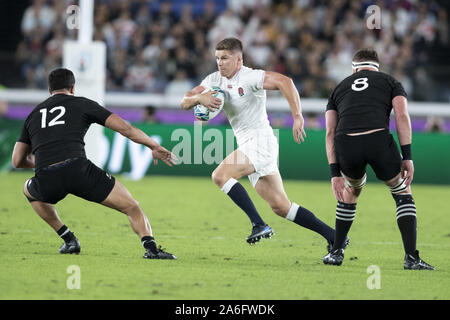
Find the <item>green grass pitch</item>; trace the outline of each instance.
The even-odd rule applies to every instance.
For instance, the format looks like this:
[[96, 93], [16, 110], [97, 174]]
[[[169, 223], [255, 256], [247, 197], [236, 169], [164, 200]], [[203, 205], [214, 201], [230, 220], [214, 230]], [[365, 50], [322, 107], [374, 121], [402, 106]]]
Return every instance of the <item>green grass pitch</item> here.
[[[131, 181], [118, 177], [140, 203], [150, 220], [156, 241], [179, 258], [175, 261], [152, 261], [141, 258], [144, 252], [137, 236], [133, 233], [126, 216], [100, 205], [69, 196], [56, 206], [63, 221], [80, 239], [82, 250], [81, 255], [59, 255], [58, 249], [62, 241], [51, 228], [34, 213], [22, 193], [23, 182], [33, 174], [27, 171], [0, 175], [1, 200], [0, 205], [0, 299], [132, 299], [197, 300], [262, 299], [266, 300], [315, 299], [450, 299], [450, 221], [448, 205], [450, 186], [413, 185], [413, 190], [418, 212], [418, 248], [423, 259], [436, 267], [436, 271], [403, 271], [403, 249], [395, 218], [395, 204], [387, 188], [380, 183], [369, 183], [363, 191], [357, 209], [357, 215], [350, 232], [351, 242], [345, 253], [346, 257], [342, 266], [325, 266], [321, 259], [326, 253], [326, 242], [319, 235], [276, 216], [251, 187], [246, 178], [241, 180], [266, 222], [272, 226], [276, 234], [270, 239], [265, 239], [252, 247], [244, 241], [251, 228], [248, 217], [207, 178], [150, 176], [140, 181]], [[329, 183], [285, 180], [285, 187], [290, 199], [309, 209], [329, 225], [334, 226], [336, 204]], [[80, 268], [80, 289], [68, 289], [67, 282], [71, 275], [67, 268], [73, 264]], [[367, 283], [374, 275], [369, 266], [376, 266], [379, 273], [379, 288], [369, 289]]]

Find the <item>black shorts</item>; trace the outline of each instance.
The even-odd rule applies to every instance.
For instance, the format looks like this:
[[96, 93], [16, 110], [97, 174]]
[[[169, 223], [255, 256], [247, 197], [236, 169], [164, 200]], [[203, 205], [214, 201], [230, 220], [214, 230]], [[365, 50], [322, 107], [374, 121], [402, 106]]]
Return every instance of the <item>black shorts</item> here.
[[369, 164], [375, 173], [377, 178], [383, 181], [390, 180], [400, 173], [402, 160], [400, 153], [392, 135], [388, 130], [382, 130], [370, 134], [354, 136], [350, 136], [345, 134], [339, 135], [335, 137], [335, 150], [338, 162], [344, 175], [353, 179], [359, 179], [363, 177], [365, 173], [366, 165]]
[[77, 196], [89, 201], [100, 203], [105, 200], [113, 188], [115, 183], [115, 178], [95, 165], [86, 158], [72, 158], [60, 164], [54, 165], [39, 169], [35, 174], [35, 176], [28, 181], [27, 188], [30, 194], [36, 199], [43, 202], [54, 204], [61, 200], [69, 193]]

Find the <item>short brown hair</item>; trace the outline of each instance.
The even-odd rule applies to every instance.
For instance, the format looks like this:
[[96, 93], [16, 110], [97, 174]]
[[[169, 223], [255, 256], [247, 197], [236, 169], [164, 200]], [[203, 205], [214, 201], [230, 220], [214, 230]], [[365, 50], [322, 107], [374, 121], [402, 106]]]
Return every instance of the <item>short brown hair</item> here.
[[353, 62], [357, 62], [370, 61], [379, 63], [378, 55], [376, 51], [374, 49], [370, 48], [365, 48], [357, 51], [353, 57]]
[[215, 50], [220, 50], [237, 51], [242, 52], [243, 50], [242, 42], [239, 39], [235, 38], [226, 38], [217, 43]]

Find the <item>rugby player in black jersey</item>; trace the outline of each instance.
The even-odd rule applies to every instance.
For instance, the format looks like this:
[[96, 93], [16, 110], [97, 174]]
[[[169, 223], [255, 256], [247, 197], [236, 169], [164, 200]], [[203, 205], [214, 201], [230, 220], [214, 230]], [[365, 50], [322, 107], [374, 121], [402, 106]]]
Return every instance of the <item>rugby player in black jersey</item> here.
[[[411, 183], [413, 179], [414, 169], [411, 152], [411, 123], [407, 108], [407, 96], [400, 82], [389, 75], [378, 71], [379, 63], [377, 52], [371, 49], [362, 49], [355, 53], [352, 63], [353, 74], [342, 81], [331, 94], [327, 105], [326, 118], [326, 150], [332, 177], [332, 189], [337, 200], [335, 241], [331, 250], [323, 259], [324, 264], [341, 265], [344, 258], [344, 243], [356, 213], [357, 200], [366, 181], [365, 166], [370, 165], [378, 178], [389, 187], [396, 204], [397, 223], [401, 234], [405, 252], [404, 269], [435, 269], [421, 259], [416, 248], [416, 208], [411, 192]], [[395, 141], [389, 131], [389, 120], [392, 109], [394, 110], [396, 126], [401, 149], [401, 156]]]
[[96, 202], [126, 214], [135, 233], [139, 236], [146, 251], [143, 258], [156, 259], [177, 259], [174, 255], [166, 252], [156, 245], [148, 219], [138, 203], [121, 183], [108, 173], [96, 166], [86, 158], [83, 139], [91, 123], [97, 123], [118, 132], [128, 138], [151, 149], [155, 165], [159, 159], [171, 167], [176, 159], [172, 153], [161, 146], [143, 132], [90, 99], [74, 96], [75, 77], [69, 69], [59, 68], [49, 73], [48, 82], [50, 97], [35, 107], [25, 121], [21, 134], [14, 147], [12, 159], [15, 168], [35, 168], [35, 176], [26, 181], [23, 191], [33, 208], [41, 218], [51, 226], [64, 241], [59, 250], [60, 253], [79, 253], [81, 249], [79, 241], [61, 220], [53, 205], [60, 201], [69, 193], [90, 201]]

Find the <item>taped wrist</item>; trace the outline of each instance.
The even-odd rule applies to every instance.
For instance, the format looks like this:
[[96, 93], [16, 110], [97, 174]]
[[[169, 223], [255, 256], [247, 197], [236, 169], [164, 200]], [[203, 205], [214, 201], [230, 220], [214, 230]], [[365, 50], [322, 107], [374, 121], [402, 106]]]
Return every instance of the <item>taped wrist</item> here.
[[339, 177], [341, 176], [340, 167], [338, 163], [334, 163], [330, 164], [330, 167], [331, 177]]
[[402, 156], [403, 160], [412, 160], [411, 149], [411, 144], [407, 144], [402, 146], [401, 147]]

